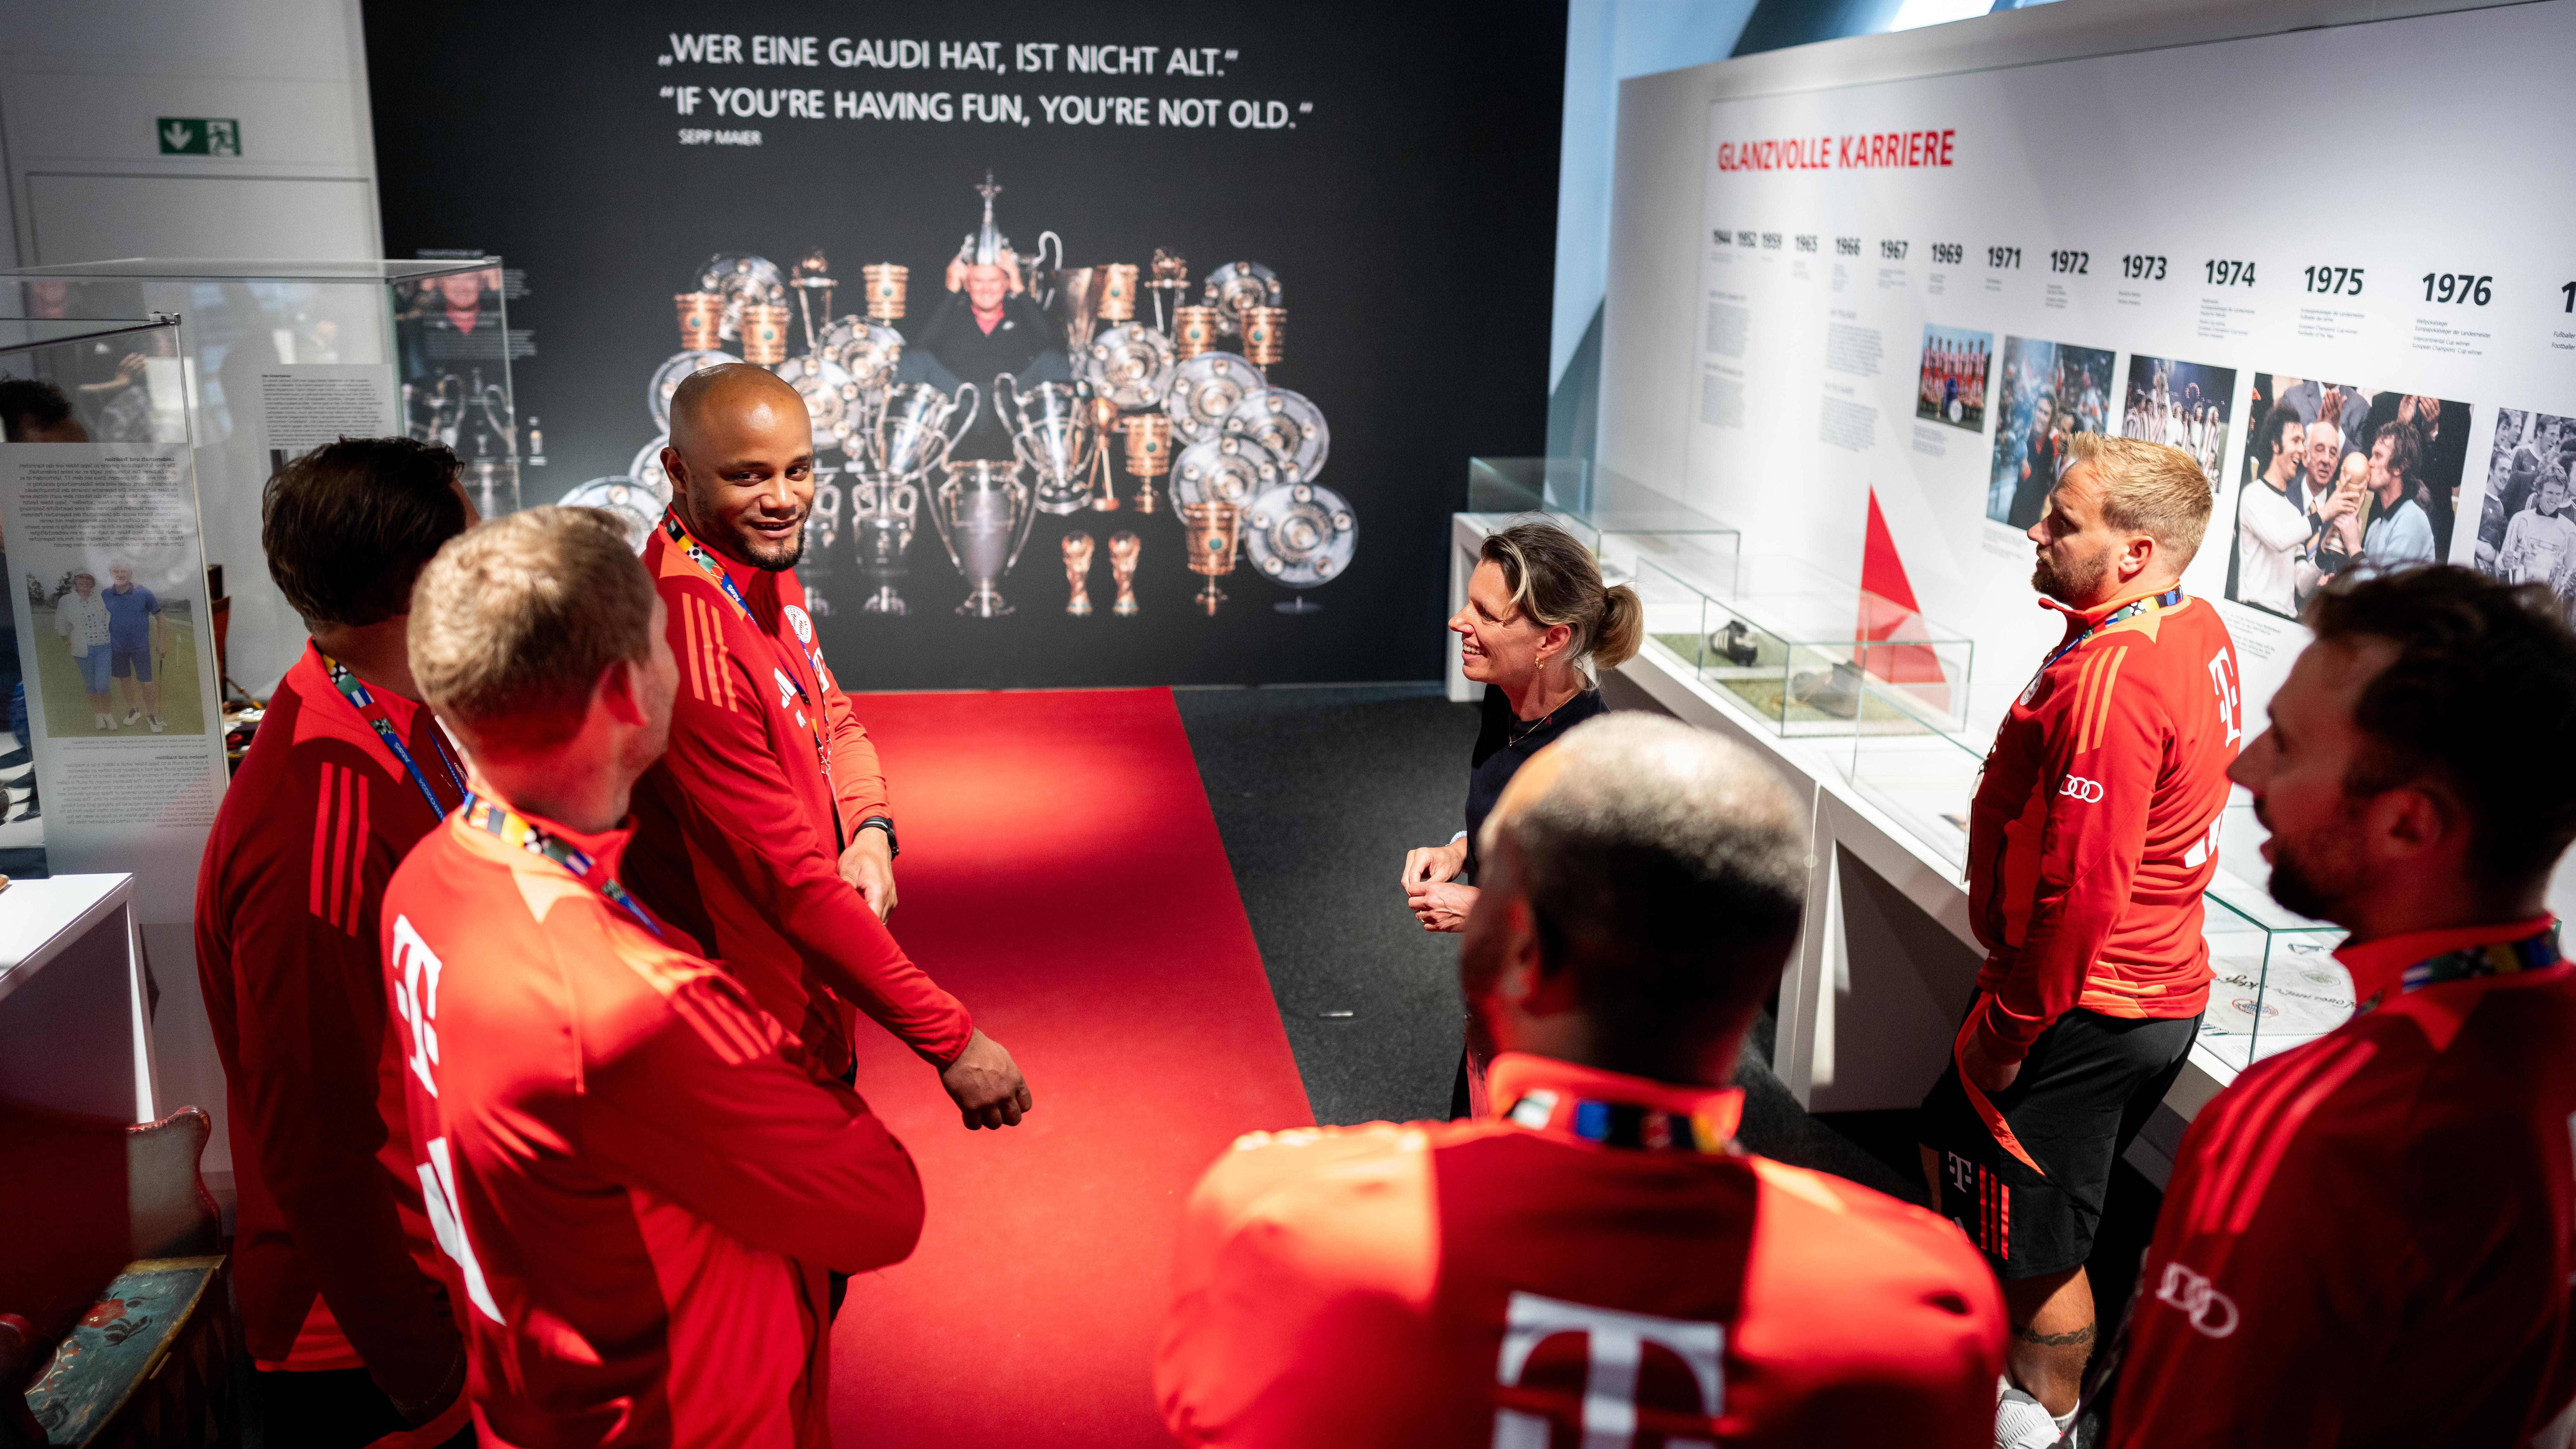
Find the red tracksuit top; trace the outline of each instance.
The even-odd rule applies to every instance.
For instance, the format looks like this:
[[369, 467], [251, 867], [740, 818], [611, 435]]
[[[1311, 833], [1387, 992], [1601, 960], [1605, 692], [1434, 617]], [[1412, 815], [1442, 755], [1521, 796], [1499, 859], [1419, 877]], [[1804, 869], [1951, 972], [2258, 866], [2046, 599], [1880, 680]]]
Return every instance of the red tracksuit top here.
[[[708, 549], [761, 619], [757, 623], [659, 528], [642, 555], [668, 611], [668, 636], [682, 672], [668, 752], [636, 789], [637, 836], [628, 882], [653, 908], [695, 935], [742, 981], [760, 1005], [804, 1040], [818, 1075], [837, 1077], [850, 1067], [851, 1006], [863, 1010], [936, 1067], [951, 1064], [966, 1047], [974, 1025], [965, 1008], [913, 963], [859, 894], [838, 876], [839, 854], [862, 819], [892, 814], [874, 746], [825, 664], [797, 577], [744, 566]], [[818, 702], [831, 773], [818, 761], [807, 701]]]
[[2439, 953], [2527, 936], [2552, 924], [2544, 917], [2509, 925], [2397, 936], [2339, 950], [2361, 1000], [2384, 999], [2333, 1033], [2253, 1065], [2199, 1113], [2184, 1139], [2143, 1270], [2113, 1420], [2114, 1443], [2168, 1449], [2196, 1446], [2520, 1446], [2576, 1398], [2576, 1309], [2570, 1299], [2576, 1252], [2576, 964], [2399, 989], [2405, 967]]
[[[1969, 873], [1971, 922], [1988, 955], [1978, 977], [1980, 1023], [1997, 1061], [2020, 1061], [2035, 1038], [2071, 1006], [2121, 1018], [2188, 1018], [2204, 1009], [2210, 979], [2201, 896], [2215, 870], [2218, 828], [2230, 787], [2224, 773], [2240, 745], [2242, 721], [2232, 640], [2212, 605], [2190, 597], [2115, 623], [2044, 664], [2000, 726], [1971, 806]], [[2064, 610], [2069, 641], [2142, 594], [2083, 612]]]
[[460, 810], [420, 844], [397, 870], [384, 899], [383, 964], [417, 1158], [468, 1335], [469, 1389], [487, 1443], [538, 1449], [602, 1446], [827, 1445], [828, 1305], [822, 1269], [857, 1273], [906, 1257], [923, 1221], [920, 1183], [906, 1152], [848, 1088], [812, 1079], [792, 1038], [673, 927], [658, 935], [592, 887], [617, 875], [628, 832], [589, 835], [532, 822], [591, 858], [587, 876], [481, 828]]
[[1186, 1445], [1423, 1449], [1545, 1449], [1550, 1443], [1831, 1445], [1884, 1441], [1898, 1425], [1907, 1445], [1977, 1449], [1989, 1444], [2006, 1321], [1992, 1273], [1952, 1223], [1858, 1185], [1733, 1150], [1742, 1093], [1675, 1086], [1507, 1052], [1489, 1070], [1497, 1118], [1248, 1134], [1208, 1171], [1184, 1210], [1173, 1301], [1154, 1375], [1165, 1424]]
[[[389, 1039], [377, 945], [381, 894], [398, 861], [438, 819], [389, 749], [331, 682], [310, 644], [281, 682], [211, 829], [199, 875], [194, 921], [197, 967], [213, 1036], [227, 1076], [227, 1124], [238, 1187], [234, 1283], [250, 1353], [264, 1365], [320, 1370], [365, 1366], [388, 1394], [407, 1402], [428, 1398], [454, 1366], [459, 1344], [408, 1143], [397, 1055]], [[432, 712], [384, 691], [371, 691], [446, 806], [460, 797], [437, 753]]]

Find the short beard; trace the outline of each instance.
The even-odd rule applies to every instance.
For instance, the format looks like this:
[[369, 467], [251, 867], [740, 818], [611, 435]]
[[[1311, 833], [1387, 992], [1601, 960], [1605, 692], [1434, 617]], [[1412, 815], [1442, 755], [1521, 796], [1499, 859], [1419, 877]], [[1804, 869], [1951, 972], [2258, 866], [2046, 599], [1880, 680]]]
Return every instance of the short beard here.
[[[2282, 908], [2309, 919], [2332, 921], [2357, 889], [2349, 845], [2355, 812], [2347, 811], [2337, 830], [2313, 837], [2322, 847], [2313, 858], [2304, 859], [2275, 831], [2271, 838], [2272, 859], [2267, 891]], [[2269, 828], [2258, 807], [2257, 818]]]
[[2078, 565], [2070, 572], [2060, 573], [2044, 554], [2036, 562], [2031, 582], [2037, 591], [2061, 603], [2073, 605], [2080, 599], [2090, 599], [2110, 566], [2110, 558], [2106, 552]]
[[737, 530], [728, 537], [717, 524], [698, 515], [692, 503], [683, 501], [678, 508], [691, 532], [702, 540], [714, 540], [721, 550], [738, 561], [767, 572], [780, 573], [792, 569], [801, 559], [805, 533], [803, 516], [798, 517], [797, 526], [783, 546], [765, 553], [748, 532]]

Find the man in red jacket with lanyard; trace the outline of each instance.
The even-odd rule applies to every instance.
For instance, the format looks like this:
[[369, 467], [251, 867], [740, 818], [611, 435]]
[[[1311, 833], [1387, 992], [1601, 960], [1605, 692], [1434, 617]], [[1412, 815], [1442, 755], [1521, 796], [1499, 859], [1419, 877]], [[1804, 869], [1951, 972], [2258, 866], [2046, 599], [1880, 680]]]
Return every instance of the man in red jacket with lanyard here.
[[465, 794], [464, 772], [415, 686], [404, 641], [413, 579], [431, 556], [474, 519], [448, 449], [400, 439], [341, 440], [294, 461], [267, 485], [262, 536], [271, 575], [314, 639], [280, 683], [207, 839], [195, 911], [196, 953], [203, 996], [227, 1079], [227, 1121], [238, 1187], [234, 1285], [271, 1446], [356, 1446], [400, 1433], [419, 1446], [472, 1437], [462, 1393], [464, 1361], [408, 1140], [377, 955], [378, 905], [396, 864]]
[[662, 453], [674, 500], [643, 554], [663, 603], [682, 676], [669, 752], [637, 792], [638, 837], [629, 872], [639, 895], [706, 943], [767, 1011], [805, 1042], [813, 1069], [829, 1079], [850, 1073], [853, 1008], [873, 1017], [937, 1069], [969, 1128], [1016, 1125], [1033, 1100], [1009, 1053], [975, 1028], [965, 1008], [908, 959], [881, 920], [894, 907], [894, 825], [874, 747], [826, 665], [795, 573], [814, 485], [810, 418], [798, 393], [764, 368], [735, 363], [692, 375], [672, 398], [670, 446]]
[[2230, 772], [2253, 793], [2275, 896], [2286, 908], [2350, 928], [2338, 956], [2352, 975], [2359, 1013], [2336, 1032], [2253, 1065], [2197, 1114], [2178, 1156], [2132, 1310], [2111, 1441], [2138, 1446], [2566, 1445], [2576, 1433], [2576, 1157], [2576, 969], [2564, 961], [2544, 898], [2551, 871], [2576, 832], [2576, 641], [2544, 587], [2511, 588], [2458, 568], [2427, 567], [2322, 592], [2306, 616], [2316, 636], [2270, 704], [2271, 723]]
[[1799, 805], [1751, 752], [1674, 721], [1628, 712], [1582, 723], [1522, 765], [1497, 803], [1479, 848], [1486, 875], [1463, 935], [1459, 973], [1469, 1001], [1501, 1047], [1489, 1074], [1498, 1117], [1247, 1135], [1209, 1170], [1188, 1203], [1155, 1381], [1166, 1425], [1187, 1445], [1430, 1449], [1545, 1449], [1550, 1443], [1816, 1446], [1898, 1441], [1927, 1449], [1983, 1449], [2001, 1357], [2002, 1303], [1980, 1259], [1950, 1223], [1861, 1186], [1746, 1154], [1733, 1140], [1743, 1096], [1730, 1083], [1737, 1047], [1793, 944], [1802, 912], [1807, 834]]
[[856, 1273], [906, 1256], [922, 1223], [921, 1186], [905, 1151], [848, 1088], [812, 1079], [797, 1043], [731, 978], [620, 884], [631, 785], [663, 749], [678, 675], [653, 589], [612, 519], [586, 510], [539, 507], [484, 526], [447, 547], [422, 575], [409, 631], [421, 687], [469, 748], [475, 793], [405, 859], [386, 892], [382, 944], [419, 1174], [442, 1244], [453, 1259], [470, 1342], [475, 1415], [494, 1443], [527, 1446], [825, 1446], [829, 1314], [822, 1270]]
[[2030, 537], [2039, 546], [2033, 585], [2064, 618], [2064, 633], [2002, 722], [1972, 803], [1968, 871], [1972, 923], [1988, 954], [1951, 1063], [1926, 1099], [1919, 1121], [1925, 1172], [1942, 1211], [1965, 1228], [2001, 1277], [2013, 1324], [2009, 1384], [1997, 1403], [1998, 1446], [2050, 1445], [2071, 1422], [2097, 1329], [2085, 1267], [2115, 1160], [2170, 1087], [2196, 1034], [2211, 975], [2202, 934], [2202, 892], [2215, 870], [2216, 840], [2241, 727], [2232, 641], [2211, 604], [2185, 595], [2179, 581], [2200, 543], [2212, 506], [2205, 474], [2186, 452], [2162, 444], [2082, 434]]

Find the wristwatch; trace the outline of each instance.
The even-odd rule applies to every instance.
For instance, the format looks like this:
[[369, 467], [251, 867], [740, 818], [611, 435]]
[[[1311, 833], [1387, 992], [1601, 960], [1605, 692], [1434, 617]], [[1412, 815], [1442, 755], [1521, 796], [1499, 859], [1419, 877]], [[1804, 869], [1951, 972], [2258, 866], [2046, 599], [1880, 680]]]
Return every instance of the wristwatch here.
[[900, 856], [900, 848], [894, 824], [890, 817], [882, 815], [875, 815], [862, 820], [857, 827], [858, 830], [879, 829], [885, 833], [888, 843], [890, 860]]

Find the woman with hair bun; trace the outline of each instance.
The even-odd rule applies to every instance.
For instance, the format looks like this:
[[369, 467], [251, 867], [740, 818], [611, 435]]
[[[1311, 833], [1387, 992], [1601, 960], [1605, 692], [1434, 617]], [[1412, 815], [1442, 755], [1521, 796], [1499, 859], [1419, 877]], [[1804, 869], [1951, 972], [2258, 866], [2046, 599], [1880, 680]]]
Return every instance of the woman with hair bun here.
[[[1643, 638], [1642, 605], [1627, 585], [1606, 587], [1591, 551], [1561, 528], [1545, 520], [1526, 520], [1487, 536], [1463, 606], [1447, 623], [1461, 637], [1461, 664], [1467, 679], [1485, 684], [1480, 733], [1472, 754], [1463, 829], [1445, 845], [1413, 849], [1406, 857], [1401, 877], [1408, 905], [1429, 932], [1459, 932], [1476, 898], [1477, 837], [1489, 812], [1522, 762], [1578, 723], [1608, 711], [1597, 685], [1597, 672], [1633, 658]], [[1472, 1046], [1461, 1079], [1481, 1082], [1481, 1061]]]

